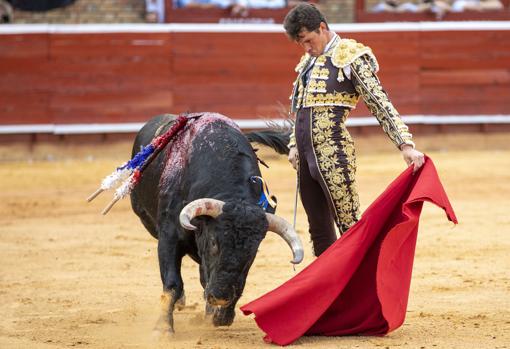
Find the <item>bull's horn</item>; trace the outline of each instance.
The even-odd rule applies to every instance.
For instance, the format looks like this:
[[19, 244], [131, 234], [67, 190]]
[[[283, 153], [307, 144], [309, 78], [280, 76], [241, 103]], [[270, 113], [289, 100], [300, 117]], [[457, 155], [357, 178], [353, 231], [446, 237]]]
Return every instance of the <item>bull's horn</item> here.
[[294, 264], [299, 264], [303, 259], [304, 253], [302, 244], [300, 239], [296, 232], [290, 223], [289, 223], [282, 218], [272, 214], [266, 213], [267, 221], [268, 219], [269, 225], [268, 230], [273, 232], [281, 236], [287, 243], [291, 249], [293, 253], [293, 260], [290, 262]]
[[222, 201], [210, 198], [201, 198], [193, 201], [186, 205], [181, 211], [179, 217], [180, 223], [182, 227], [188, 230], [195, 230], [198, 228], [193, 225], [190, 222], [193, 218], [198, 216], [205, 215], [215, 218], [222, 213], [222, 208], [225, 203]]

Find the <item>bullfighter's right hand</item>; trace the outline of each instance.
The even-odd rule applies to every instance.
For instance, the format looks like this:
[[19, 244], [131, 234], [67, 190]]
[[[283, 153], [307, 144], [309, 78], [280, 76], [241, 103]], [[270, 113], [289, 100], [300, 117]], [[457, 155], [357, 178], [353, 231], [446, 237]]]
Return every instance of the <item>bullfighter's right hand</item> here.
[[297, 170], [298, 161], [299, 157], [297, 147], [291, 147], [289, 151], [288, 160], [292, 165], [295, 170]]

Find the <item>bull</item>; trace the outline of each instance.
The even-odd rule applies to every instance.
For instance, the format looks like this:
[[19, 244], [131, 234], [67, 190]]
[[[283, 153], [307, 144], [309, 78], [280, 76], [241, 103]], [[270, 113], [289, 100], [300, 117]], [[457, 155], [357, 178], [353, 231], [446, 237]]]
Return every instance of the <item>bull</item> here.
[[[212, 316], [214, 326], [228, 326], [233, 322], [235, 315], [235, 306], [243, 291], [247, 275], [266, 232], [271, 231], [282, 237], [291, 248], [293, 255], [292, 263], [299, 263], [303, 258], [303, 249], [297, 234], [289, 223], [275, 215], [267, 212], [258, 204], [261, 196], [261, 185], [251, 179], [261, 175], [257, 157], [248, 139], [229, 118], [218, 114], [206, 113], [198, 115], [190, 114], [188, 124], [154, 160], [146, 169], [140, 182], [131, 193], [132, 208], [151, 235], [158, 240], [158, 257], [163, 290], [162, 300], [163, 313], [159, 321], [158, 330], [169, 333], [174, 331], [173, 313], [175, 308], [183, 305], [185, 300], [181, 266], [182, 259], [186, 254], [199, 264], [200, 281], [203, 288], [207, 314]], [[167, 129], [176, 117], [165, 115], [152, 118], [137, 134], [133, 148], [133, 154]], [[277, 147], [266, 138], [267, 145]]]

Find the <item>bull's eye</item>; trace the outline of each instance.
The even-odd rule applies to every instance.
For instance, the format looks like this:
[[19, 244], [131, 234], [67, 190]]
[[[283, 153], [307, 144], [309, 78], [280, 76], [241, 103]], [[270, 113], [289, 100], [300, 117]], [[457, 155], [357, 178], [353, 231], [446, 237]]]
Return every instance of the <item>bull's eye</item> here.
[[219, 250], [218, 245], [216, 239], [212, 238], [210, 241], [210, 250], [211, 254], [216, 255], [218, 254]]

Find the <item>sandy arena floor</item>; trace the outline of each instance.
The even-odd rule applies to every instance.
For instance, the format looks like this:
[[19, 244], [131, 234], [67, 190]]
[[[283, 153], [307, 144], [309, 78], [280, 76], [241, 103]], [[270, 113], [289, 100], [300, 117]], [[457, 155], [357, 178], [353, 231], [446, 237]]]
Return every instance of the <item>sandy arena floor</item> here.
[[[175, 336], [162, 341], [152, 337], [152, 329], [158, 317], [161, 286], [158, 268], [156, 242], [145, 230], [130, 208], [128, 200], [120, 203], [104, 218], [100, 212], [110, 199], [111, 193], [104, 194], [88, 205], [84, 200], [97, 186], [102, 178], [129, 156], [129, 143], [106, 146], [38, 146], [31, 150], [19, 145], [0, 146], [0, 296], [0, 348], [156, 348], [270, 348], [262, 340], [263, 334], [252, 319], [238, 312], [234, 324], [228, 328], [215, 328], [203, 321], [203, 301], [197, 266], [188, 258], [184, 259], [183, 272], [188, 305], [185, 309], [175, 314]], [[510, 223], [509, 207], [510, 187], [510, 134], [421, 137], [417, 142], [434, 160], [460, 222], [456, 228], [448, 222], [441, 210], [431, 205], [425, 205], [420, 227], [410, 299], [406, 321], [401, 328], [385, 337], [305, 337], [294, 343], [297, 348], [510, 348]], [[358, 138], [358, 175], [362, 206], [366, 207], [405, 167], [400, 156], [383, 137]], [[269, 291], [293, 275], [294, 271], [289, 263], [290, 251], [282, 240], [268, 233], [251, 270], [239, 306]], [[279, 199], [279, 214], [291, 221], [295, 183], [293, 172], [285, 159], [264, 151], [262, 156], [272, 167], [264, 171], [271, 190]], [[299, 271], [312, 260], [304, 213], [301, 208], [298, 213], [298, 229], [304, 243], [306, 258]]]

